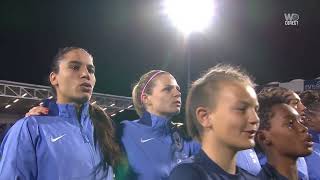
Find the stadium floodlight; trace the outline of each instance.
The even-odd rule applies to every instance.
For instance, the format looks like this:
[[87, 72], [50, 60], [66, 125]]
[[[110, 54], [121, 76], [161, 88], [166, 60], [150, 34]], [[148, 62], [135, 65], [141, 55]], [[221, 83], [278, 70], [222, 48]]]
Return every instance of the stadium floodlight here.
[[215, 9], [213, 0], [164, 0], [164, 12], [169, 18], [175, 27], [180, 31], [186, 36], [193, 32], [202, 32], [209, 27], [212, 21], [212, 17], [214, 16], [214, 9]]

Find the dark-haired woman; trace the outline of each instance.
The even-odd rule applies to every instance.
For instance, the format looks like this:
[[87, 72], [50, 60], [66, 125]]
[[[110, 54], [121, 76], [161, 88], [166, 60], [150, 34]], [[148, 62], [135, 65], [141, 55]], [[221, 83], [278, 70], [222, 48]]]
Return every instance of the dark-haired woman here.
[[114, 175], [112, 167], [116, 164], [119, 158], [119, 147], [115, 140], [115, 131], [111, 120], [101, 109], [92, 106], [88, 103], [91, 97], [96, 80], [94, 75], [95, 69], [92, 56], [85, 49], [74, 47], [71, 47], [60, 50], [54, 59], [52, 70], [49, 77], [52, 86], [56, 94], [58, 114], [53, 116], [28, 116], [18, 121], [9, 131], [3, 141], [0, 151], [0, 179], [55, 180], [62, 180], [79, 179], [84, 180], [103, 179], [112, 180]]

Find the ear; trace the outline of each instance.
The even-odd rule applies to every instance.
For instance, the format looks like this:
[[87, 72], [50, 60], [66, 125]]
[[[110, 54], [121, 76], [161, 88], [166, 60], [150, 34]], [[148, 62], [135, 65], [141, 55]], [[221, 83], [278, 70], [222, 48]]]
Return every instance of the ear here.
[[211, 114], [207, 107], [203, 107], [199, 106], [201, 107], [196, 108], [196, 117], [200, 124], [205, 128], [210, 128], [212, 125], [211, 118]]
[[49, 79], [52, 86], [57, 86], [58, 85], [57, 74], [53, 72], [51, 72], [49, 76]]
[[141, 98], [142, 104], [149, 105], [150, 103], [148, 95], [146, 95], [145, 93], [141, 95]]
[[272, 143], [271, 139], [269, 135], [269, 132], [265, 130], [259, 130], [256, 135], [259, 142], [263, 144], [263, 145], [270, 146]]

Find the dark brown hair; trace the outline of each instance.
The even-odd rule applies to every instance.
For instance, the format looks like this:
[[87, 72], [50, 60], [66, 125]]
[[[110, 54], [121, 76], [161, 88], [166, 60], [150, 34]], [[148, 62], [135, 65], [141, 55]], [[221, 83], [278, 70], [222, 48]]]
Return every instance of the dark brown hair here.
[[320, 91], [312, 90], [306, 90], [308, 91], [304, 91], [299, 94], [300, 97], [302, 102], [306, 107], [311, 109], [315, 107], [316, 106], [318, 107], [320, 104]]
[[[89, 110], [90, 117], [92, 121], [94, 127], [94, 131], [95, 141], [97, 141], [100, 147], [100, 150], [103, 156], [103, 158], [100, 164], [105, 170], [108, 164], [114, 167], [116, 166], [120, 159], [120, 148], [118, 143], [116, 140], [116, 133], [115, 126], [112, 120], [99, 106], [95, 105], [90, 105]], [[74, 50], [81, 50], [87, 52], [91, 56], [85, 49], [77, 47], [66, 47], [59, 50], [53, 60], [51, 68], [51, 72], [59, 73], [59, 65], [63, 58], [65, 54]]]
[[104, 167], [107, 163], [114, 167], [116, 166], [120, 159], [120, 148], [118, 143], [116, 140], [116, 131], [115, 126], [112, 120], [99, 106], [95, 105], [90, 105], [89, 112], [91, 118], [94, 126], [95, 133], [94, 133], [96, 141], [97, 140], [100, 147], [100, 151], [102, 152], [103, 156], [103, 160], [101, 163]]

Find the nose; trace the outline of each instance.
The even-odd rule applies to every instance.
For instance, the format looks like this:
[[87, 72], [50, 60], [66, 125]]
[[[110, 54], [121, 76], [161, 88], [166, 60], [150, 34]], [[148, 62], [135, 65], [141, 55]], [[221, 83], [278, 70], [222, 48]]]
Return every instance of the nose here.
[[181, 92], [177, 89], [175, 88], [174, 92], [174, 96], [177, 97], [181, 97]]
[[305, 125], [298, 121], [298, 128], [299, 132], [304, 133], [305, 133], [309, 130], [308, 129]]
[[253, 109], [250, 114], [249, 119], [249, 123], [254, 125], [259, 123], [260, 122], [260, 118], [259, 118], [257, 113], [255, 109]]
[[85, 78], [89, 80], [90, 78], [90, 74], [86, 66], [85, 66], [81, 68], [81, 73], [80, 71], [81, 75], [81, 78]]
[[306, 107], [302, 104], [304, 103], [299, 102], [297, 106], [297, 108], [300, 114], [306, 110]]

